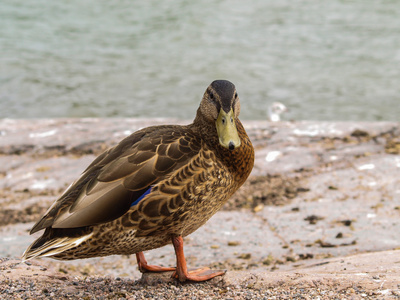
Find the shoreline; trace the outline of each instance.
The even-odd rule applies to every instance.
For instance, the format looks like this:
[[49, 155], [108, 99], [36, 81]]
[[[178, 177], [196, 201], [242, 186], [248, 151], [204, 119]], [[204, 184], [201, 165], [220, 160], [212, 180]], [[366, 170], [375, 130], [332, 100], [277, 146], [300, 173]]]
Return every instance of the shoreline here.
[[[66, 262], [43, 259], [21, 264], [17, 257], [34, 238], [26, 232], [57, 197], [97, 155], [126, 136], [142, 127], [159, 124], [187, 124], [187, 121], [168, 119], [89, 119], [0, 119], [0, 235], [2, 239], [0, 245], [0, 295], [6, 297], [12, 295], [23, 298], [70, 297], [106, 297], [134, 299], [147, 296], [160, 299], [197, 297], [204, 298], [285, 297], [318, 297], [325, 299], [349, 297], [358, 298], [379, 297], [396, 299], [400, 297], [400, 242], [396, 233], [400, 231], [400, 122], [320, 122], [308, 121], [290, 122], [242, 121], [256, 149], [255, 166], [249, 180], [207, 224], [185, 239], [188, 265], [193, 267], [206, 266], [229, 270], [226, 275], [201, 284], [181, 284], [170, 280], [167, 274], [139, 274], [134, 259], [119, 256], [83, 261]], [[155, 264], [173, 265], [175, 260], [171, 246], [149, 251], [148, 258]]]

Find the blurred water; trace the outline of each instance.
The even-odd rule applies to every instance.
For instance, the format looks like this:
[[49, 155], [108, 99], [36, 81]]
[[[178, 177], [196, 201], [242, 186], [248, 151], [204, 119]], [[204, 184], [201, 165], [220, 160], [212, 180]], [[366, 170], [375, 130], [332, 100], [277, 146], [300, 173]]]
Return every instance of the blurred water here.
[[60, 1], [38, 0], [1, 0], [0, 8], [0, 117], [24, 118], [37, 117], [172, 117], [192, 119], [205, 88], [213, 79], [230, 79], [237, 87], [242, 103], [242, 119], [265, 119], [267, 106], [274, 101], [284, 102], [290, 110], [283, 119], [334, 120], [398, 120], [400, 113], [400, 9], [399, 1], [347, 1], [341, 0], [319, 1], [260, 0], [252, 1], [227, 0], [211, 1], [133, 1], [77, 0]]

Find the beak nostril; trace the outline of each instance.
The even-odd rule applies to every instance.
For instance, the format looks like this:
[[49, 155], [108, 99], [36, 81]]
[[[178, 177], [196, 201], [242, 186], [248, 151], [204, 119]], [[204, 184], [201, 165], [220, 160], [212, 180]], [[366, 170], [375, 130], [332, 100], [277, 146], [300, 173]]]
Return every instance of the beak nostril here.
[[229, 143], [229, 150], [234, 150], [235, 146], [233, 142], [231, 140]]

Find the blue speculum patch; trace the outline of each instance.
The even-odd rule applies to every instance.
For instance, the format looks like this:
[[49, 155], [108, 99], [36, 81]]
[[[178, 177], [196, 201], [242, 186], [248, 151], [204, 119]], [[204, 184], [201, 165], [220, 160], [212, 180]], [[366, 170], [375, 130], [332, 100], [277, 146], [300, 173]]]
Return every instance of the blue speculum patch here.
[[151, 192], [152, 188], [153, 187], [149, 187], [144, 193], [131, 204], [131, 207], [138, 204], [141, 200]]

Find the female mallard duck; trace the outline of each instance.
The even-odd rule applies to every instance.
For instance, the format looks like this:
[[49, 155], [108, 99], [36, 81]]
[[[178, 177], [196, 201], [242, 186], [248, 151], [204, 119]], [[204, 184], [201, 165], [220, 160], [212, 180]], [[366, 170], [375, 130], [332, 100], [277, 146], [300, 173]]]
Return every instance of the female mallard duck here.
[[[204, 281], [219, 275], [223, 275], [225, 271], [202, 269], [188, 272], [183, 250], [183, 237], [192, 233], [210, 219], [245, 181], [253, 168], [254, 160], [254, 149], [239, 119], [240, 103], [235, 87], [230, 81], [218, 80], [211, 83], [205, 92], [193, 123], [187, 126], [169, 125], [144, 128], [123, 139], [118, 145], [104, 152], [91, 163], [78, 180], [74, 182], [33, 227], [30, 234], [45, 229], [44, 234], [35, 241], [23, 254], [23, 260], [44, 256], [67, 260], [119, 254], [136, 254], [140, 272], [150, 271], [157, 272], [176, 270], [172, 276], [181, 280]], [[142, 252], [163, 246], [171, 242], [175, 249], [177, 264], [176, 268], [171, 268], [148, 265]]]

